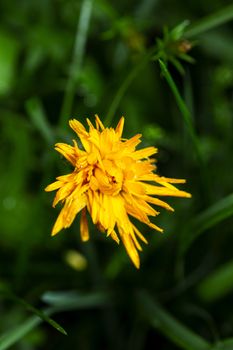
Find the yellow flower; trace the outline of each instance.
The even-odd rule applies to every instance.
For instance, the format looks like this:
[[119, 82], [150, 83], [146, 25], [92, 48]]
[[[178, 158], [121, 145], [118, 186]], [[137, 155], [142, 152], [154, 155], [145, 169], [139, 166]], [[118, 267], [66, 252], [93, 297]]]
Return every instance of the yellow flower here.
[[78, 121], [74, 119], [69, 121], [70, 126], [78, 136], [82, 144], [82, 149], [73, 139], [73, 146], [63, 143], [57, 143], [54, 148], [63, 155], [71, 164], [74, 168], [73, 173], [57, 177], [57, 181], [46, 187], [46, 191], [58, 190], [53, 203], [54, 208], [59, 201], [63, 202], [63, 207], [52, 229], [52, 235], [56, 235], [61, 229], [69, 227], [79, 212], [81, 212], [80, 227], [81, 239], [86, 242], [89, 238], [89, 233], [86, 213], [88, 211], [93, 222], [99, 229], [118, 243], [122, 241], [128, 254], [135, 266], [139, 269], [140, 263], [138, 252], [142, 250], [139, 240], [147, 243], [146, 239], [131, 221], [130, 217], [135, 218], [153, 229], [162, 232], [163, 230], [150, 221], [149, 216], [154, 217], [160, 213], [149, 204], [152, 204], [174, 211], [168, 204], [156, 196], [190, 197], [189, 193], [177, 189], [173, 184], [184, 183], [185, 180], [162, 177], [153, 172], [157, 168], [154, 164], [155, 160], [148, 157], [158, 152], [156, 148], [152, 147], [136, 150], [137, 146], [140, 142], [140, 133], [129, 139], [121, 138], [125, 119], [121, 118], [116, 128], [105, 128], [96, 114], [96, 127], [87, 119], [89, 131]]

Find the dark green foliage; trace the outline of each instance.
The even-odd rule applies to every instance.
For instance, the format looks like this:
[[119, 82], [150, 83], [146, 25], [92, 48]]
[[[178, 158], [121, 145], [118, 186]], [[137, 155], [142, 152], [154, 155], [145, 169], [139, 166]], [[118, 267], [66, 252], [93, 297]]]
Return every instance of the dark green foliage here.
[[[233, 188], [232, 184], [233, 122], [232, 94], [233, 90], [233, 46], [232, 31], [233, 7], [230, 1], [163, 1], [159, 0], [127, 1], [83, 0], [17, 1], [13, 0], [0, 3], [0, 154], [0, 350], [129, 349], [138, 350], [154, 348], [164, 350], [195, 349], [233, 350], [233, 257], [232, 253], [233, 239]], [[70, 165], [54, 151], [53, 146], [57, 141], [71, 143], [75, 136], [68, 127], [68, 120], [74, 117], [84, 122], [86, 117], [92, 119], [96, 113], [109, 125], [115, 126], [122, 114], [126, 119], [124, 136], [128, 137], [138, 133], [143, 133], [142, 146], [158, 146], [158, 173], [168, 177], [187, 178], [187, 184], [180, 186], [192, 194], [192, 199], [172, 198], [167, 201], [176, 209], [174, 214], [162, 210], [155, 222], [166, 230], [163, 235], [137, 224], [149, 242], [141, 254], [141, 267], [138, 272], [130, 262], [123, 248], [92, 226], [90, 243], [81, 243], [79, 235], [79, 219], [68, 229], [51, 238], [51, 228], [60, 209], [51, 208], [53, 194], [44, 193], [44, 188], [57, 176], [70, 172]], [[77, 259], [74, 265], [68, 257], [70, 251], [77, 252]]]

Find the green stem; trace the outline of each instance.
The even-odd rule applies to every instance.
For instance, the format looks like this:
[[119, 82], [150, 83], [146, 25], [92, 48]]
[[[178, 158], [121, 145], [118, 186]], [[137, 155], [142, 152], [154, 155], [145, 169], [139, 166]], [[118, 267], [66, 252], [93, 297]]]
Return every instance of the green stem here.
[[50, 145], [54, 143], [54, 138], [53, 131], [47, 119], [43, 106], [41, 102], [37, 97], [33, 97], [26, 101], [25, 106], [29, 116], [33, 124], [38, 130], [44, 138], [46, 142]]
[[233, 5], [230, 5], [214, 13], [204, 17], [192, 25], [191, 24], [190, 28], [185, 31], [185, 37], [190, 38], [196, 36], [200, 34], [214, 28], [215, 27], [225, 23], [233, 19]]
[[197, 157], [200, 163], [203, 164], [203, 160], [198, 141], [193, 125], [191, 113], [189, 111], [177, 88], [175, 83], [173, 79], [164, 62], [160, 59], [158, 59], [162, 73], [164, 76], [174, 96], [177, 103], [179, 109], [183, 117], [185, 123], [189, 132], [194, 145]]
[[143, 56], [142, 60], [135, 66], [133, 68], [127, 76], [119, 88], [110, 106], [106, 117], [104, 121], [104, 123], [106, 126], [111, 124], [113, 118], [119, 105], [122, 98], [132, 82], [143, 68], [145, 67], [147, 63], [151, 60], [155, 53], [155, 49], [153, 46], [153, 48], [149, 50], [145, 56]]
[[[218, 11], [213, 14], [206, 16], [189, 27], [185, 32], [185, 37], [191, 38], [215, 27], [222, 24], [227, 22], [233, 19], [233, 5], [230, 5]], [[122, 98], [132, 82], [138, 74], [150, 60], [156, 52], [156, 48], [152, 48], [147, 55], [143, 57], [140, 63], [134, 67], [127, 76], [119, 88], [109, 108], [106, 118], [104, 122], [106, 126], [110, 124], [119, 105]]]
[[70, 68], [69, 77], [68, 79], [65, 93], [61, 110], [59, 125], [62, 127], [66, 124], [67, 118], [71, 115], [73, 102], [75, 95], [75, 91], [78, 79], [79, 79], [82, 64], [84, 55], [87, 38], [88, 31], [90, 20], [92, 8], [93, 0], [83, 0], [80, 12], [79, 22], [78, 23], [75, 42], [74, 47], [73, 55], [73, 59]]

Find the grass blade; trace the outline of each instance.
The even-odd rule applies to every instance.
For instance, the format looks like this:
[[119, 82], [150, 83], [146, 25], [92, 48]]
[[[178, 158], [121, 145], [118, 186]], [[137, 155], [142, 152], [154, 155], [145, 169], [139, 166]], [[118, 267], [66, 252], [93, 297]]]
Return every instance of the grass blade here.
[[202, 213], [186, 228], [184, 233], [181, 238], [181, 253], [183, 256], [188, 249], [192, 243], [197, 238], [208, 229], [212, 227], [233, 215], [233, 194], [231, 194], [210, 207]]
[[210, 350], [232, 350], [233, 348], [233, 338], [228, 338], [222, 341], [218, 342], [219, 343], [215, 345], [217, 346], [215, 346]]
[[44, 312], [38, 309], [37, 309], [31, 305], [22, 300], [18, 299], [22, 305], [23, 305], [29, 310], [34, 313], [44, 321], [51, 325], [51, 326], [64, 335], [67, 335], [67, 333], [62, 326], [57, 323], [57, 322], [52, 319]]
[[63, 329], [64, 328], [57, 323], [57, 322], [52, 319], [44, 312], [36, 308], [35, 307], [24, 300], [23, 299], [16, 296], [12, 293], [9, 291], [3, 291], [2, 295], [7, 298], [14, 301], [19, 304], [22, 305], [26, 309], [32, 312], [44, 321], [51, 325], [53, 327], [60, 332], [65, 335], [67, 335], [67, 332]]
[[86, 294], [80, 293], [73, 291], [67, 291], [65, 292], [47, 292], [42, 295], [42, 300], [46, 303], [50, 305], [50, 306], [60, 310], [65, 310], [77, 308], [90, 308], [104, 305], [105, 304], [109, 301], [109, 297], [107, 294], [103, 293], [92, 293]]
[[213, 302], [220, 298], [224, 296], [233, 290], [233, 261], [231, 261], [226, 264], [222, 266], [209, 275], [202, 281], [198, 287], [197, 292], [201, 299], [208, 302]]
[[[13, 299], [23, 305], [28, 309], [32, 311], [37, 315], [30, 318], [23, 323], [18, 326], [14, 329], [4, 334], [0, 339], [0, 350], [5, 350], [12, 346], [43, 321], [47, 322], [63, 334], [67, 334], [65, 330], [56, 322], [48, 316], [59, 312], [72, 311], [78, 309], [93, 307], [102, 307], [108, 303], [109, 299], [109, 295], [104, 293], [97, 293], [83, 294], [71, 291], [72, 292], [47, 292], [42, 296], [42, 300], [46, 302], [52, 306], [44, 311], [41, 311], [35, 308], [21, 299], [14, 296], [13, 295]], [[5, 287], [3, 290], [5, 294], [6, 292]], [[12, 298], [12, 294], [8, 296]]]
[[61, 128], [63, 128], [71, 114], [73, 101], [74, 99], [76, 86], [79, 76], [83, 60], [87, 38], [90, 20], [91, 16], [93, 0], [83, 0], [80, 11], [80, 15], [78, 24], [77, 29], [74, 47], [73, 56], [72, 62], [70, 68], [69, 77], [67, 83], [61, 111], [59, 124]]
[[139, 302], [143, 312], [151, 325], [157, 329], [173, 342], [182, 348], [188, 350], [200, 350], [207, 349], [211, 346], [208, 342], [184, 325], [165, 310], [156, 302], [151, 298], [149, 294], [145, 292], [141, 292], [139, 295]]
[[33, 316], [26, 321], [22, 324], [0, 337], [0, 350], [5, 350], [12, 346], [13, 345], [22, 338], [33, 329], [43, 321], [38, 317], [37, 316]]

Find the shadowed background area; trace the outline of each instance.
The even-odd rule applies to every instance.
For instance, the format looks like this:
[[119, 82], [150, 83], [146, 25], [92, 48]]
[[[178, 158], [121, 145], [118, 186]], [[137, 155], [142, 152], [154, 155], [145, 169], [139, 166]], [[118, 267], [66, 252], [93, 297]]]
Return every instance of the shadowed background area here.
[[[137, 1], [74, 0], [12, 1], [0, 3], [0, 171], [0, 350], [69, 349], [128, 349], [139, 350], [154, 347], [162, 350], [181, 349], [214, 349], [229, 350], [233, 348], [233, 239], [232, 224], [233, 204], [232, 181], [233, 121], [232, 95], [233, 89], [233, 46], [232, 31], [233, 7], [230, 1], [186, 1], [149, 0]], [[53, 149], [56, 142], [71, 143], [76, 136], [68, 126], [68, 119], [75, 118], [85, 124], [85, 117], [93, 121], [96, 112], [107, 126], [115, 126], [123, 114], [125, 118], [124, 138], [142, 133], [141, 147], [154, 146], [159, 148], [157, 159], [158, 173], [167, 177], [187, 179], [187, 183], [179, 187], [193, 194], [191, 199], [167, 198], [167, 202], [175, 208], [174, 214], [163, 210], [154, 222], [165, 229], [163, 235], [140, 224], [136, 224], [150, 244], [143, 246], [140, 270], [136, 270], [128, 258], [122, 245], [118, 245], [92, 225], [90, 242], [81, 243], [78, 217], [70, 228], [51, 238], [50, 232], [61, 207], [52, 209], [53, 193], [45, 193], [44, 188], [58, 176], [71, 172], [73, 168]]]

